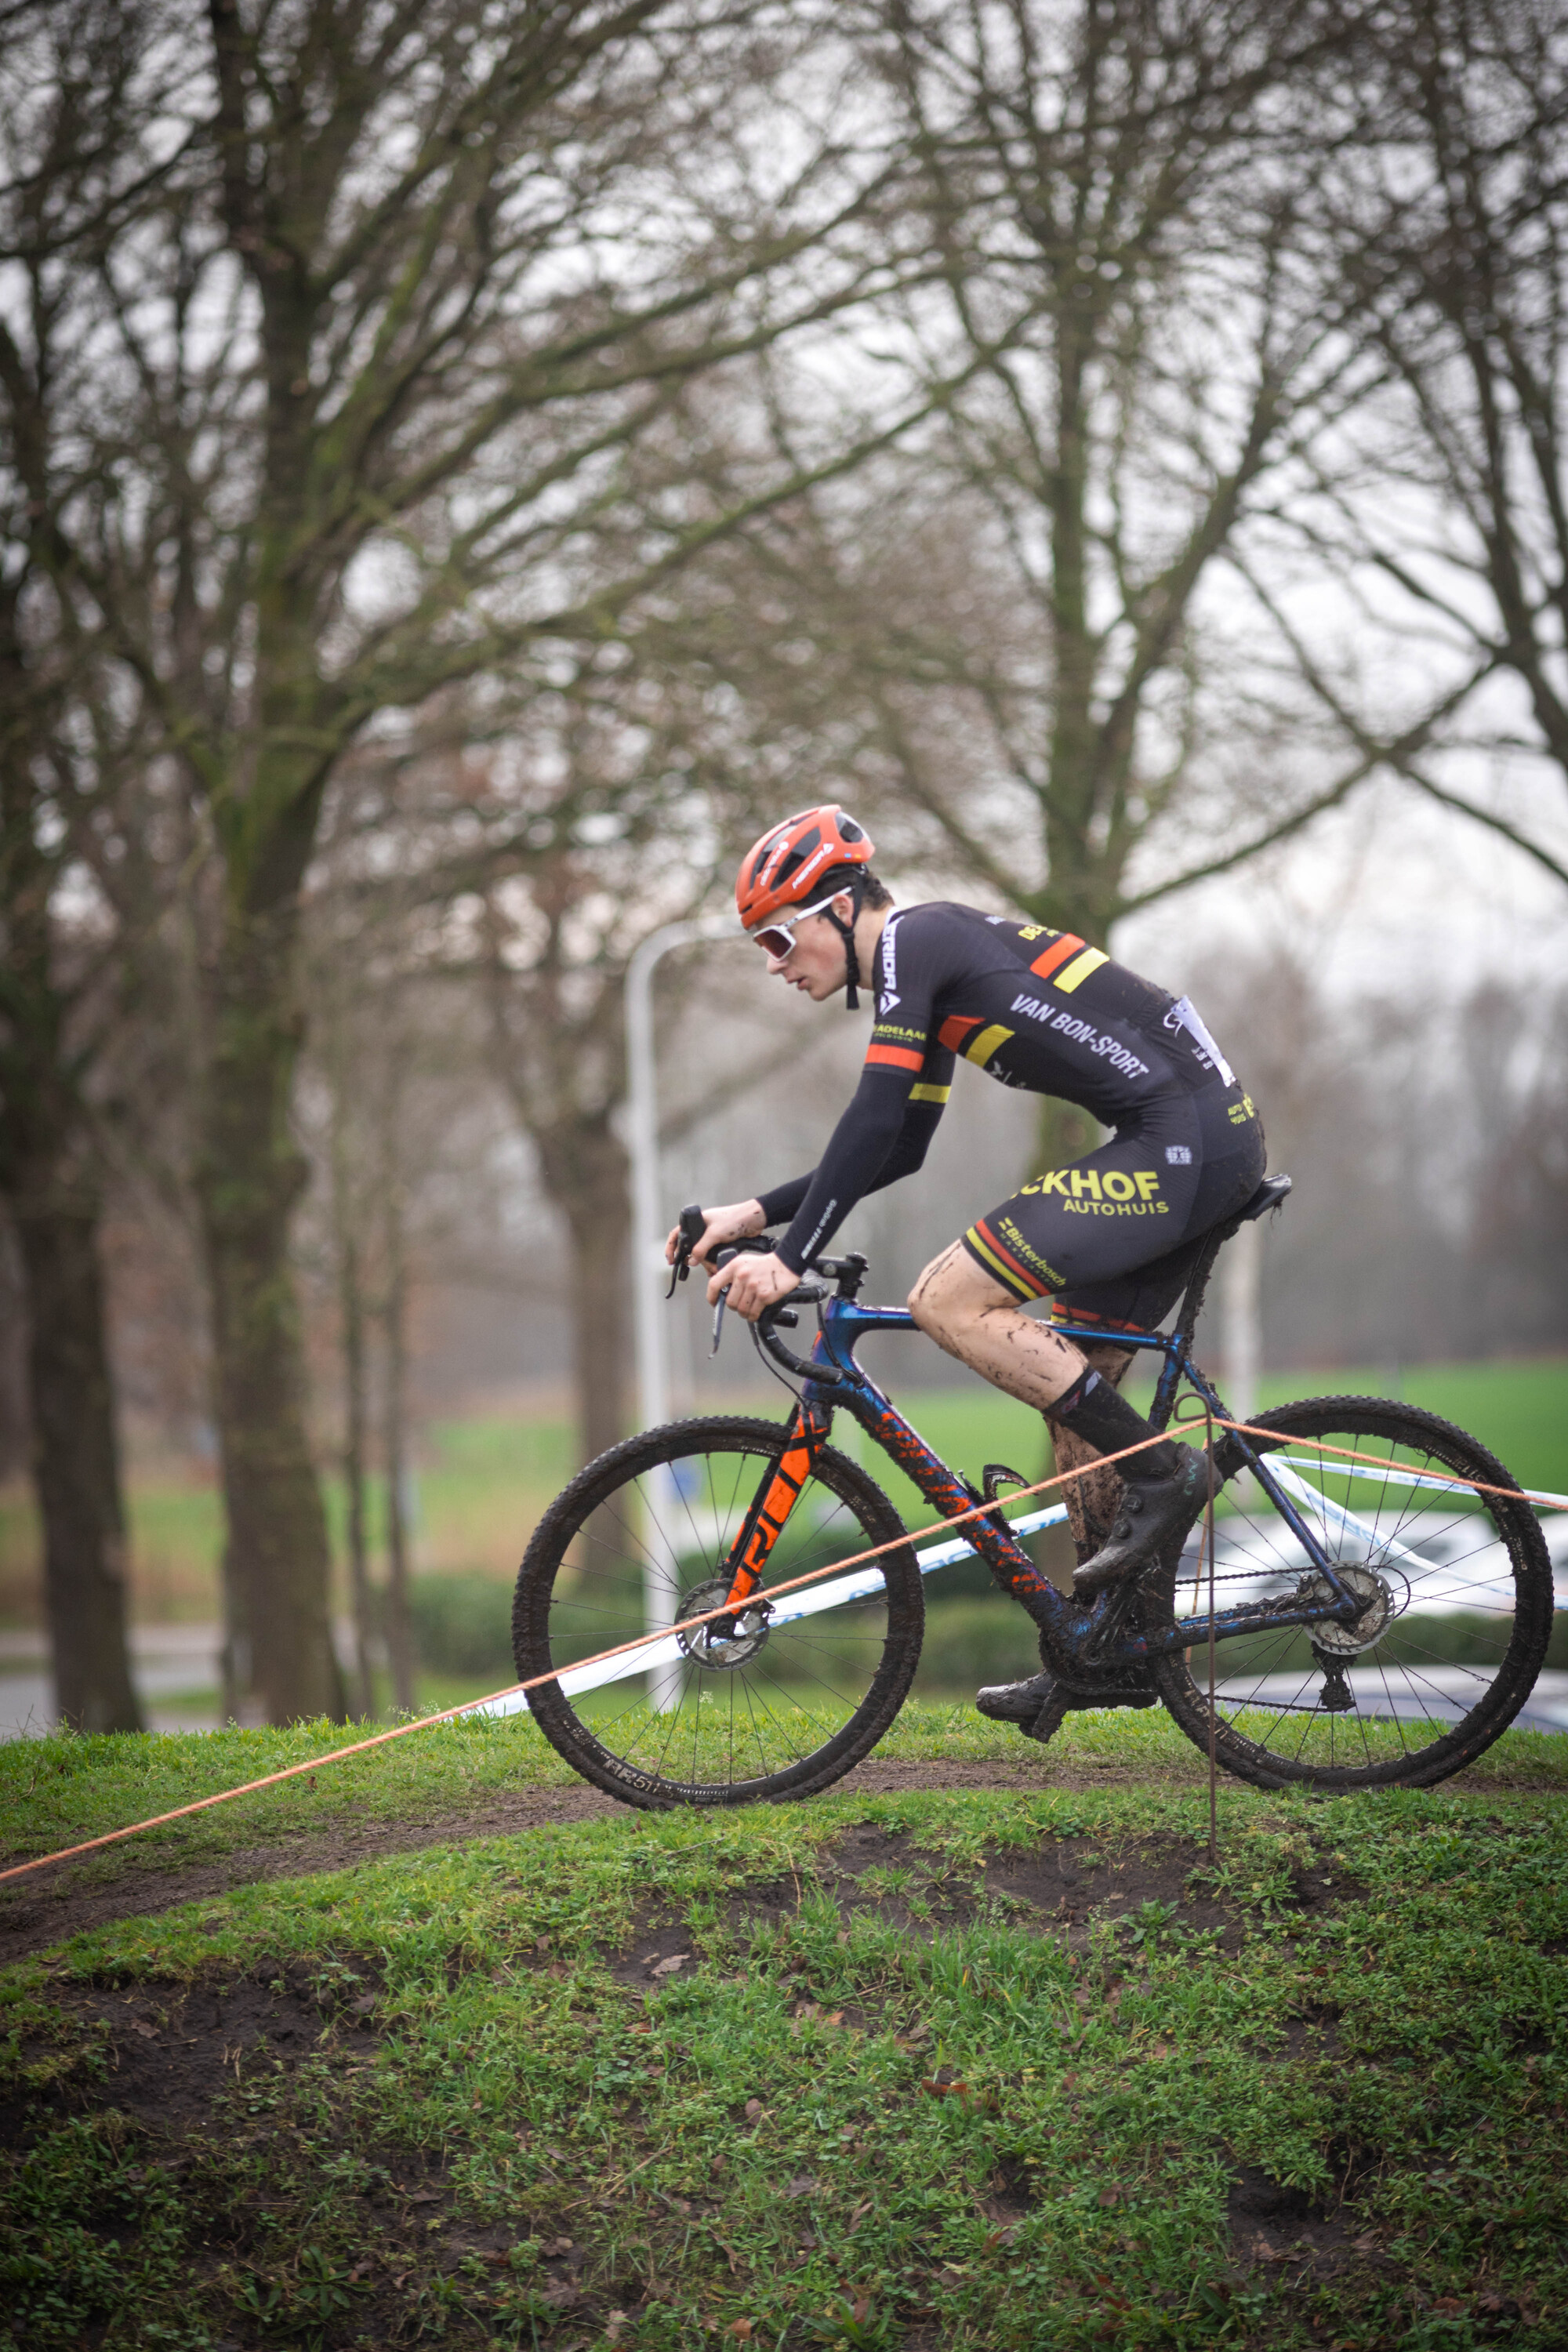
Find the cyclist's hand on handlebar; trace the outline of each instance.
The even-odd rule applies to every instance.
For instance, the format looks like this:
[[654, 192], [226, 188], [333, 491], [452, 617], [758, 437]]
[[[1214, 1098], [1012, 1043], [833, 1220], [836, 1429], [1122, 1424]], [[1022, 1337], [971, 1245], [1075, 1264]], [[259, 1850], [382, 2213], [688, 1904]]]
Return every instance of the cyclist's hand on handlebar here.
[[708, 1303], [714, 1304], [724, 1295], [731, 1308], [749, 1321], [755, 1322], [763, 1311], [795, 1290], [802, 1279], [773, 1253], [743, 1254], [715, 1273], [709, 1282]]
[[[755, 1199], [704, 1211], [705, 1225], [700, 1240], [690, 1253], [693, 1263], [708, 1260], [715, 1250], [733, 1241], [755, 1235], [764, 1231], [765, 1222], [760, 1202]], [[679, 1226], [672, 1228], [667, 1241], [666, 1264], [675, 1265], [681, 1234]]]

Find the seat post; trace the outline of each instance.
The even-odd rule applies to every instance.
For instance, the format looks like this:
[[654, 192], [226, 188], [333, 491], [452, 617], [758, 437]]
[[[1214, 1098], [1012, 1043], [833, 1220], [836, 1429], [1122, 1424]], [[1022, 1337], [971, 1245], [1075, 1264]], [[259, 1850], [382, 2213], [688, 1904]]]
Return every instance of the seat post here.
[[1193, 1269], [1184, 1293], [1182, 1305], [1175, 1327], [1176, 1334], [1190, 1346], [1205, 1300], [1206, 1291], [1220, 1248], [1237, 1231], [1237, 1223], [1233, 1222], [1211, 1234]]
[[1242, 1224], [1279, 1210], [1292, 1189], [1290, 1177], [1281, 1174], [1263, 1180], [1247, 1201], [1222, 1223], [1213, 1229], [1194, 1265], [1183, 1296], [1182, 1307], [1175, 1328], [1176, 1333], [1190, 1345], [1219, 1249], [1238, 1233]]

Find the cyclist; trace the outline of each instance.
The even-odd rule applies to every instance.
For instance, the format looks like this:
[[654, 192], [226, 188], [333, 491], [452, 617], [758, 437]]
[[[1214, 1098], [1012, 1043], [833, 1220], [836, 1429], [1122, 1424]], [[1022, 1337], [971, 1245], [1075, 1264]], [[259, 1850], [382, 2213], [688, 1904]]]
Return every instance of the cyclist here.
[[[708, 1210], [697, 1257], [783, 1223], [788, 1229], [770, 1254], [744, 1254], [712, 1274], [708, 1293], [751, 1320], [788, 1295], [860, 1199], [920, 1168], [946, 1102], [960, 1056], [1005, 1084], [1077, 1103], [1113, 1131], [1110, 1140], [1067, 1167], [1042, 1170], [924, 1268], [908, 1300], [916, 1324], [957, 1360], [1045, 1414], [1062, 1467], [1118, 1452], [1155, 1434], [1116, 1387], [1132, 1355], [1111, 1334], [1155, 1328], [1177, 1300], [1207, 1233], [1247, 1201], [1266, 1172], [1262, 1122], [1195, 1011], [1072, 934], [943, 900], [899, 910], [870, 868], [873, 843], [839, 805], [809, 808], [765, 833], [742, 861], [735, 891], [742, 925], [767, 955], [770, 972], [818, 1003], [844, 989], [852, 1011], [863, 988], [874, 994], [873, 1030], [860, 1082], [816, 1169], [743, 1202]], [[1086, 1599], [1144, 1566], [1192, 1511], [1203, 1470], [1193, 1449], [1164, 1439], [1116, 1471], [1075, 1481], [1066, 1493], [1079, 1559], [1074, 1591]], [[1029, 1724], [1050, 1692], [1047, 1676], [980, 1692], [986, 1715]], [[1022, 1310], [1048, 1297], [1073, 1322], [1104, 1325], [1108, 1339], [1085, 1352]]]

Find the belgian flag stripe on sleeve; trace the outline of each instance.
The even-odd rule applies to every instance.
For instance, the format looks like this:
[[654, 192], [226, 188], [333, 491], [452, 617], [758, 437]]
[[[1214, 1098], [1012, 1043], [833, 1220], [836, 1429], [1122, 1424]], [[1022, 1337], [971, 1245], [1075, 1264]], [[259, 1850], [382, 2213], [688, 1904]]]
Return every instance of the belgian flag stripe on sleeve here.
[[979, 1066], [984, 1067], [993, 1056], [1016, 1033], [999, 1023], [984, 1029], [964, 1050], [964, 1056]]
[[868, 1066], [883, 1066], [919, 1072], [923, 1067], [924, 1055], [919, 1050], [873, 1043], [869, 1047], [866, 1057]]
[[1085, 950], [1057, 979], [1054, 984], [1059, 992], [1071, 992], [1110, 959], [1100, 950], [1090, 948]]
[[1068, 932], [1058, 936], [1033, 961], [1030, 967], [1031, 971], [1041, 978], [1047, 978], [1084, 947], [1085, 943], [1081, 938]]

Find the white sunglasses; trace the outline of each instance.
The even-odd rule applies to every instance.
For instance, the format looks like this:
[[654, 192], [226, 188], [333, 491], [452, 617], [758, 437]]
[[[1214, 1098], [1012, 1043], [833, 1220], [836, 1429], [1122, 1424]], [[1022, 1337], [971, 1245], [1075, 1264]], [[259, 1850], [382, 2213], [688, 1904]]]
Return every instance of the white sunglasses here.
[[773, 960], [781, 961], [787, 958], [795, 946], [795, 932], [799, 923], [809, 917], [820, 913], [832, 905], [837, 898], [845, 894], [840, 890], [835, 890], [818, 903], [799, 909], [789, 920], [764, 924], [747, 935]]

